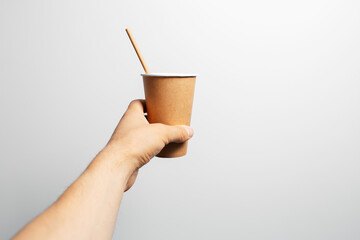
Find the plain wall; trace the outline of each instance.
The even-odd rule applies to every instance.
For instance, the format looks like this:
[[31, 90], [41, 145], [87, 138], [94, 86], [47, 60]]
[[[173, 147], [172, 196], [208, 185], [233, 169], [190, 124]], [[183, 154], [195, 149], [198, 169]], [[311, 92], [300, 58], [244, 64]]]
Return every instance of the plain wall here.
[[95, 155], [107, 142], [130, 100], [144, 97], [141, 76], [143, 71], [125, 32], [126, 26], [131, 29], [151, 72], [169, 72], [198, 73], [192, 120], [195, 136], [190, 142], [188, 156], [177, 159], [154, 159], [140, 170], [136, 184], [124, 195], [113, 239], [260, 239], [312, 239], [317, 240], [360, 239], [360, 13], [360, 2], [354, 0], [256, 1], [206, 1], [182, 0], [175, 1], [157, 0], [153, 1], [25, 0], [0, 0], [0, 239], [8, 239], [29, 221], [46, 208], [79, 176]]

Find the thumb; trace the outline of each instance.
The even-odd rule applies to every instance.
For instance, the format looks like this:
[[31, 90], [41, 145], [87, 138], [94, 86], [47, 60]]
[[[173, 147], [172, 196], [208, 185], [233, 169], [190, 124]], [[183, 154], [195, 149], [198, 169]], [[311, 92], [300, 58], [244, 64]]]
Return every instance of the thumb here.
[[189, 140], [193, 135], [193, 129], [189, 126], [181, 125], [175, 126], [171, 126], [165, 125], [166, 132], [166, 136], [169, 143], [172, 142], [180, 143]]

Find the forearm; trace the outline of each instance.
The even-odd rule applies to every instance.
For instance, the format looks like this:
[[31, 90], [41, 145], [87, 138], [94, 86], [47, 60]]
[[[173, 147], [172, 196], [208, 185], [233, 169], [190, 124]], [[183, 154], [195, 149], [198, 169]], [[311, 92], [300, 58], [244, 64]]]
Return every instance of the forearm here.
[[126, 184], [134, 169], [124, 157], [113, 149], [106, 148], [98, 154], [98, 155], [84, 172], [63, 194], [52, 206], [27, 225], [14, 239], [111, 239], [119, 207]]
[[17, 239], [105, 239], [111, 239], [118, 211], [124, 190], [129, 189], [135, 181], [139, 168], [150, 161], [167, 143], [174, 142], [180, 143], [189, 140], [194, 133], [189, 126], [170, 126], [162, 124], [150, 124], [144, 115], [145, 109], [145, 100], [136, 100], [131, 102], [126, 112], [121, 119], [112, 136], [106, 148], [98, 154], [81, 176], [74, 182], [54, 204], [32, 221], [13, 238]]

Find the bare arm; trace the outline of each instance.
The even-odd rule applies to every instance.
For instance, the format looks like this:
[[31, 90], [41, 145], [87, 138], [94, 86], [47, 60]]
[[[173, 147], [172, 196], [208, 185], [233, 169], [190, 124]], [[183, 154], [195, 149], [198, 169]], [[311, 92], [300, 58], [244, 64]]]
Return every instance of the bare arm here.
[[106, 147], [97, 155], [83, 173], [61, 196], [56, 202], [22, 229], [13, 239], [17, 240], [24, 239], [111, 239], [123, 193], [131, 187], [135, 181], [139, 168], [148, 162], [169, 142], [182, 142], [190, 139], [193, 133], [191, 128], [183, 126], [168, 126], [161, 124], [149, 124], [144, 116], [144, 100], [135, 100], [130, 104], [128, 109], [119, 123]]

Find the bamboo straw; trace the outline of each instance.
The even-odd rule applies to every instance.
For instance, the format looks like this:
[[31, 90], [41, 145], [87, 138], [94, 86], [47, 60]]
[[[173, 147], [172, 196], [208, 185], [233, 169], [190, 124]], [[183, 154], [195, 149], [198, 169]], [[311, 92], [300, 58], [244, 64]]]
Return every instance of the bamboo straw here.
[[132, 35], [132, 34], [128, 28], [126, 29], [125, 29], [132, 44], [141, 63], [144, 69], [145, 73], [149, 73], [149, 71], [142, 56], [134, 39]]

